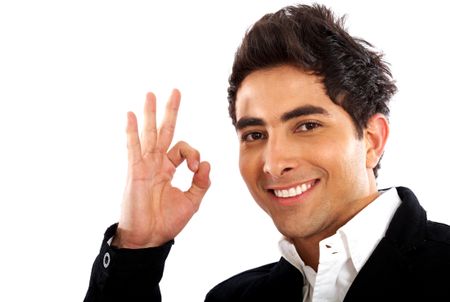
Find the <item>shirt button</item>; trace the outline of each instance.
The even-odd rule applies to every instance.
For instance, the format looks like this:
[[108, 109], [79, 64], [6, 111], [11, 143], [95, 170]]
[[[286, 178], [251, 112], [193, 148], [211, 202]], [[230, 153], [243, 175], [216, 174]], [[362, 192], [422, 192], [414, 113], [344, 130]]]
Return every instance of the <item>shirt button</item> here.
[[104, 255], [103, 260], [103, 265], [105, 269], [109, 266], [110, 262], [110, 255], [107, 251]]

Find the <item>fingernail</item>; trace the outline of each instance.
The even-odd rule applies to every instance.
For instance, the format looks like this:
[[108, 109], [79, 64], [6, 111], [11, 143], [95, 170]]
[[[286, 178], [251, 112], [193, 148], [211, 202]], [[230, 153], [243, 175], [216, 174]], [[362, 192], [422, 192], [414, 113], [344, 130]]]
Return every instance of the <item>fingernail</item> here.
[[196, 171], [197, 171], [199, 166], [199, 162], [198, 161], [194, 161], [192, 165], [193, 170]]

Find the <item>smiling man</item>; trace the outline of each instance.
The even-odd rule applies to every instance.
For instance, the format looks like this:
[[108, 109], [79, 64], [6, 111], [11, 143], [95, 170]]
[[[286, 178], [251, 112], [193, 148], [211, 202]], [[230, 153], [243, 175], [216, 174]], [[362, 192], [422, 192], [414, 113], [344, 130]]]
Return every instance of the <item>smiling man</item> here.
[[[280, 246], [281, 260], [239, 274], [219, 284], [207, 294], [206, 301], [444, 301], [450, 300], [450, 228], [446, 225], [428, 221], [425, 212], [411, 191], [403, 187], [378, 190], [376, 181], [379, 165], [389, 133], [388, 103], [396, 89], [387, 66], [366, 41], [353, 38], [344, 30], [342, 19], [336, 19], [330, 10], [322, 6], [290, 6], [263, 17], [246, 34], [236, 54], [228, 90], [229, 112], [240, 141], [240, 171], [254, 199], [271, 218], [283, 237]], [[129, 172], [120, 221], [108, 229], [99, 255], [94, 264], [88, 292], [85, 301], [161, 301], [159, 282], [162, 278], [164, 263], [174, 240], [198, 209], [201, 201], [209, 186], [209, 163], [201, 161], [199, 152], [184, 142], [177, 143], [170, 150], [180, 98], [179, 92], [175, 90], [168, 103], [165, 118], [160, 129], [156, 128], [156, 100], [152, 92], [148, 94], [144, 112], [144, 128], [139, 138], [135, 114], [129, 113], [127, 131], [129, 159]], [[184, 193], [170, 184], [176, 169], [185, 159], [194, 175], [191, 188]]]
[[240, 157], [240, 165], [241, 173], [254, 199], [272, 218], [279, 231], [293, 242], [300, 256], [313, 268], [317, 271], [319, 259], [319, 242], [323, 239], [335, 234], [337, 229], [378, 196], [373, 168], [377, 165], [387, 138], [388, 128], [386, 118], [380, 114], [372, 115], [361, 139], [350, 116], [342, 107], [333, 103], [324, 90], [320, 77], [289, 65], [282, 65], [256, 71], [247, 76], [240, 86], [236, 99], [236, 113], [238, 134], [241, 140]]

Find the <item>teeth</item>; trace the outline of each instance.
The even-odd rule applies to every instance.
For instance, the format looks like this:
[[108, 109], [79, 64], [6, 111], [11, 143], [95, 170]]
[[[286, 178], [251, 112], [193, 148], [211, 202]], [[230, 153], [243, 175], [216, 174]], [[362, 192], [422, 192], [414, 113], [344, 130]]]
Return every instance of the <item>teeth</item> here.
[[279, 190], [274, 190], [274, 192], [277, 197], [281, 197], [285, 198], [292, 197], [300, 195], [304, 192], [308, 190], [312, 187], [312, 183], [305, 184], [305, 183], [289, 189]]
[[302, 184], [301, 187], [301, 188], [303, 192], [307, 190], [308, 189], [306, 184]]

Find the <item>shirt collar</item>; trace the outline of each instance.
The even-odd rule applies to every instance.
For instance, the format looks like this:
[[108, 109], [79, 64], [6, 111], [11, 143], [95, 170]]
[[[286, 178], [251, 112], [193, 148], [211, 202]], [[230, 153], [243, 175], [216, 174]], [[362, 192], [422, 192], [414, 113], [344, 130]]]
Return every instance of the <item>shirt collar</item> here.
[[[391, 188], [381, 192], [380, 196], [368, 205], [337, 231], [337, 233], [330, 237], [341, 238], [348, 254], [357, 272], [359, 272], [376, 247], [379, 242], [383, 237], [395, 212], [401, 201], [395, 188]], [[279, 243], [280, 252], [285, 259], [304, 274], [307, 267], [304, 262], [298, 254], [292, 242], [286, 238], [282, 238]]]
[[392, 188], [379, 194], [381, 195], [363, 209], [353, 218], [338, 230], [346, 245], [351, 258], [356, 270], [359, 272], [382, 238], [383, 238], [395, 212], [400, 205], [401, 201], [395, 188]]

